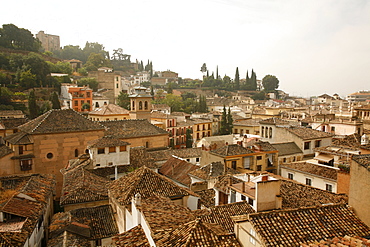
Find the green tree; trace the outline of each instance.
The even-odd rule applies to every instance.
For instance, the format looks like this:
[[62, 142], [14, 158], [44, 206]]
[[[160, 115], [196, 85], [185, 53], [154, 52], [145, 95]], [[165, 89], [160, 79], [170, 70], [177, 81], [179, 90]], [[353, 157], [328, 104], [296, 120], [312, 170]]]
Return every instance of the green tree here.
[[192, 131], [189, 127], [187, 130], [186, 128], [186, 148], [192, 148], [193, 144]]
[[171, 94], [167, 94], [165, 98], [163, 103], [164, 103], [171, 107], [171, 112], [177, 112], [182, 110], [183, 108], [183, 102], [181, 97], [176, 95]]
[[62, 73], [70, 75], [72, 74], [72, 68], [70, 64], [71, 63], [58, 61], [57, 63], [54, 63], [47, 61], [48, 66], [49, 64], [50, 72], [53, 73]]
[[97, 91], [99, 83], [98, 82], [96, 79], [97, 78], [87, 77], [86, 78], [82, 78], [77, 81], [77, 85], [80, 86], [84, 86], [88, 85], [95, 93]]
[[36, 80], [37, 86], [46, 86], [46, 81], [47, 83], [46, 77], [50, 74], [50, 70], [49, 66], [45, 60], [38, 54], [37, 54], [33, 52], [30, 53], [24, 57], [22, 69], [24, 71], [30, 69], [32, 74], [36, 75]]
[[51, 96], [52, 108], [53, 109], [61, 109], [61, 107], [58, 95], [56, 92], [53, 92]]
[[37, 86], [36, 79], [36, 75], [35, 75], [31, 73], [31, 69], [29, 69], [25, 71], [21, 71], [19, 81], [21, 86], [27, 89], [36, 87]]
[[42, 106], [40, 109], [39, 115], [43, 114], [52, 109], [51, 108], [51, 107], [49, 102], [47, 100]]
[[232, 133], [233, 125], [233, 120], [230, 107], [228, 108], [227, 119], [227, 130], [228, 134], [231, 134]]
[[91, 53], [88, 58], [86, 64], [84, 65], [84, 69], [85, 67], [87, 71], [95, 71], [99, 68], [102, 67], [112, 67], [112, 65], [109, 59], [107, 59], [101, 54], [95, 53]]
[[227, 133], [227, 114], [225, 105], [224, 105], [221, 119], [220, 126], [220, 134], [222, 135], [226, 135]]
[[29, 117], [32, 119], [36, 118], [38, 116], [39, 108], [36, 102], [36, 99], [34, 90], [31, 90], [29, 94], [28, 103]]
[[276, 90], [279, 86], [279, 81], [276, 76], [272, 75], [266, 75], [262, 80], [262, 84], [266, 92], [270, 92]]
[[89, 103], [85, 103], [82, 105], [82, 109], [85, 110], [90, 110], [91, 107]]
[[82, 50], [85, 58], [88, 59], [91, 54], [93, 53], [97, 54], [101, 54], [103, 58], [109, 60], [109, 54], [108, 52], [103, 49], [105, 49], [103, 45], [96, 42], [86, 42], [85, 46]]
[[38, 39], [35, 38], [29, 30], [21, 28], [19, 28], [13, 24], [4, 24], [0, 30], [0, 46], [3, 47], [11, 49], [31, 51], [37, 52], [40, 48], [41, 44]]
[[235, 90], [239, 90], [240, 88], [240, 80], [238, 66], [236, 69], [234, 82], [235, 88], [234, 86]]
[[12, 103], [11, 101], [13, 93], [8, 88], [4, 87], [3, 88], [1, 84], [0, 85], [0, 105], [11, 105]]
[[59, 58], [66, 60], [76, 59], [81, 61], [84, 63], [86, 63], [87, 59], [87, 57], [83, 51], [80, 47], [81, 46], [68, 45], [66, 46], [64, 46], [61, 50], [57, 51], [54, 51], [54, 55]]
[[203, 73], [203, 77], [208, 70], [207, 69], [206, 63], [203, 63], [203, 64], [200, 71]]
[[252, 99], [255, 100], [264, 100], [266, 99], [266, 95], [264, 91], [259, 91], [259, 92], [251, 96]]
[[117, 104], [121, 107], [126, 108], [124, 109], [130, 110], [130, 99], [128, 94], [121, 91], [117, 99]]

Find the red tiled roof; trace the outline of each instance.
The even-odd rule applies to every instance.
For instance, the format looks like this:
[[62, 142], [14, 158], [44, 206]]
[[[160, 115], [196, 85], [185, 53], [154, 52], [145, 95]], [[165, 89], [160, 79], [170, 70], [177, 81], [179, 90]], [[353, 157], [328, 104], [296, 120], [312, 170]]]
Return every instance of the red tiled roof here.
[[198, 166], [192, 164], [185, 161], [186, 160], [179, 159], [175, 157], [172, 157], [166, 161], [159, 170], [159, 173], [168, 177], [188, 187], [190, 186], [191, 182], [191, 180], [188, 174], [190, 172], [194, 170], [198, 169]]

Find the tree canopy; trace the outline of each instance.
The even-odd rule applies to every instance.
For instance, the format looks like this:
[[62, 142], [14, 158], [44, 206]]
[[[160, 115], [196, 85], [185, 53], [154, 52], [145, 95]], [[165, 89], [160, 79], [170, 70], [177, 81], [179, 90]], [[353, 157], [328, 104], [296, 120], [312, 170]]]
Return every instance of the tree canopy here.
[[276, 76], [272, 75], [266, 75], [262, 80], [262, 84], [264, 88], [265, 91], [267, 92], [276, 90], [279, 86], [279, 81]]
[[40, 48], [41, 46], [41, 42], [37, 39], [35, 38], [29, 30], [22, 28], [18, 28], [16, 25], [12, 24], [4, 24], [0, 30], [0, 46], [6, 48], [18, 50], [22, 50], [31, 51], [37, 52]]

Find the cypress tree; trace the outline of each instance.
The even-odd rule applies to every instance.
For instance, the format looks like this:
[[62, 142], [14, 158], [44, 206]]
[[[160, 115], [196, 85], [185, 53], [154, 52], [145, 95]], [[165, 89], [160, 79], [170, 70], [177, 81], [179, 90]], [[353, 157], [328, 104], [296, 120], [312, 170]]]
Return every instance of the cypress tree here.
[[240, 80], [238, 67], [237, 66], [236, 70], [234, 82], [235, 84], [235, 89], [238, 90], [240, 89]]
[[257, 83], [256, 74], [253, 70], [252, 68], [252, 72], [250, 80], [251, 81], [250, 85], [251, 83], [251, 90], [252, 90], [256, 91], [257, 89]]
[[187, 129], [186, 130], [186, 148], [192, 148], [193, 143], [192, 132], [190, 128], [189, 128]]
[[231, 114], [231, 110], [230, 107], [229, 107], [227, 115], [227, 122], [228, 134], [231, 134], [232, 133], [233, 125], [233, 119]]
[[226, 108], [224, 104], [223, 110], [220, 126], [220, 134], [223, 135], [227, 134], [227, 117]]
[[60, 101], [59, 100], [58, 96], [56, 92], [53, 92], [52, 95], [51, 99], [52, 105], [52, 109], [61, 109]]
[[28, 102], [29, 113], [29, 117], [32, 119], [36, 118], [38, 115], [39, 110], [37, 105], [36, 103], [36, 99], [34, 90], [32, 90], [29, 95]]

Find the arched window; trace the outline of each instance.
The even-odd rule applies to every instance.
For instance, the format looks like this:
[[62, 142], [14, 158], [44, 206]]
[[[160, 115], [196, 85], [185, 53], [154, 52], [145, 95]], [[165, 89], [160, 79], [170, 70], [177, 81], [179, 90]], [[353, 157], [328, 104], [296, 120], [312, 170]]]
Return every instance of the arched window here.
[[148, 102], [146, 100], [144, 103], [144, 109], [147, 110], [148, 110]]
[[135, 101], [132, 101], [132, 110], [135, 110]]
[[264, 126], [262, 126], [261, 129], [261, 136], [264, 137]]
[[142, 110], [142, 101], [139, 101], [139, 110]]
[[272, 138], [272, 127], [270, 127], [269, 130], [269, 138]]
[[95, 104], [95, 107], [99, 108], [97, 107], [99, 107], [99, 103], [97, 101]]
[[79, 154], [78, 149], [75, 149], [75, 157], [78, 157]]

